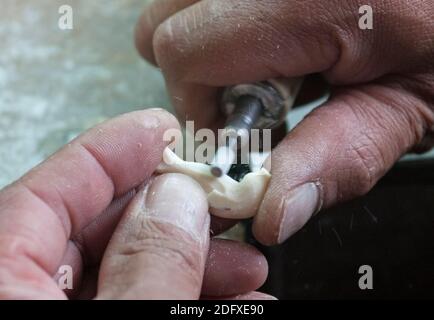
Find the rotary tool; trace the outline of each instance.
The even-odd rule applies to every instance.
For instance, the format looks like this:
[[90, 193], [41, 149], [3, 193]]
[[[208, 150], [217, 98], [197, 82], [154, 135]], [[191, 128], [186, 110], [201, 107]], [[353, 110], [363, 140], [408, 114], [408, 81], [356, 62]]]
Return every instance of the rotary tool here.
[[219, 147], [211, 164], [211, 172], [213, 176], [220, 177], [227, 174], [237, 157], [238, 150], [242, 147], [243, 141], [249, 141], [250, 133], [252, 129], [274, 129], [284, 122], [287, 114], [293, 105], [302, 83], [302, 78], [293, 78], [289, 79], [274, 79], [251, 84], [241, 84], [226, 88], [223, 94], [221, 108], [227, 119], [225, 126], [222, 133], [225, 138], [225, 144]]

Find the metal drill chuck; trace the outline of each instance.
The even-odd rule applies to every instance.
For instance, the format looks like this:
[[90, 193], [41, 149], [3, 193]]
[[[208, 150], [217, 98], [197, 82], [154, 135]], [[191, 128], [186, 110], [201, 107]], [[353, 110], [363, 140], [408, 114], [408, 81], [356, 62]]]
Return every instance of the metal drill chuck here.
[[222, 111], [228, 118], [228, 123], [232, 117], [232, 114], [236, 113], [239, 106], [239, 98], [246, 96], [253, 97], [260, 101], [262, 107], [259, 116], [255, 119], [255, 123], [250, 127], [260, 129], [272, 129], [283, 123], [287, 114], [292, 107], [302, 82], [298, 77], [297, 79], [281, 79], [271, 80], [250, 84], [242, 84], [226, 88], [223, 94], [222, 101]]
[[218, 149], [211, 165], [211, 173], [216, 177], [220, 177], [228, 173], [232, 164], [236, 158], [237, 151], [249, 135], [251, 129], [271, 129], [275, 128], [285, 121], [286, 115], [292, 107], [302, 82], [302, 79], [277, 79], [251, 84], [242, 84], [226, 88], [223, 95], [222, 102], [222, 109], [227, 118], [226, 126], [224, 130], [224, 134], [226, 138], [226, 143]]

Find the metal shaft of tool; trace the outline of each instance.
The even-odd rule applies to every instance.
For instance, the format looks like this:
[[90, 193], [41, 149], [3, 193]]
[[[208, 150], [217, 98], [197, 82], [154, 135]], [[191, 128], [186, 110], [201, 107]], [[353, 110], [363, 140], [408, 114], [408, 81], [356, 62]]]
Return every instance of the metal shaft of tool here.
[[218, 149], [211, 165], [211, 173], [216, 177], [220, 177], [227, 174], [237, 158], [237, 151], [241, 146], [244, 136], [242, 135], [250, 135], [250, 130], [253, 129], [255, 124], [263, 111], [263, 107], [261, 102], [257, 97], [246, 95], [237, 99], [235, 109], [228, 119], [223, 134], [226, 138], [225, 144]]

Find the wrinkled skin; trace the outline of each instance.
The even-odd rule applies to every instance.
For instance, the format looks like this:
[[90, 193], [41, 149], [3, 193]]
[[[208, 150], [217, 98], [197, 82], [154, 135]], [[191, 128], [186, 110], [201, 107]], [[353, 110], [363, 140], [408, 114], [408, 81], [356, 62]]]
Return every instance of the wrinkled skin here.
[[218, 109], [218, 98], [221, 88], [233, 84], [258, 81], [278, 77], [290, 77], [319, 73], [332, 85], [332, 97], [327, 103], [313, 112], [276, 147], [267, 165], [274, 175], [253, 226], [254, 235], [263, 244], [281, 243], [298, 230], [321, 208], [365, 194], [403, 154], [411, 150], [423, 151], [432, 146], [434, 90], [434, 0], [395, 1], [373, 0], [366, 4], [372, 5], [374, 16], [374, 30], [361, 30], [358, 25], [360, 4], [356, 1], [274, 0], [160, 0], [148, 5], [137, 27], [136, 38], [137, 48], [144, 57], [161, 68], [173, 101], [180, 118], [196, 121], [196, 127], [221, 127], [222, 119]]
[[[210, 240], [210, 219], [206, 197], [200, 186], [189, 177], [178, 174], [169, 174], [153, 177], [154, 170], [160, 162], [167, 143], [163, 141], [163, 134], [167, 129], [180, 127], [175, 118], [163, 110], [147, 110], [126, 114], [108, 121], [86, 132], [17, 181], [0, 191], [0, 299], [64, 299], [68, 297], [107, 299], [196, 299], [202, 296], [222, 298], [267, 299], [272, 297], [254, 291], [265, 281], [268, 266], [264, 257], [255, 249], [245, 244], [217, 239]], [[58, 268], [64, 265], [72, 266], [74, 289], [63, 291], [58, 287]], [[224, 230], [228, 225], [215, 220], [216, 230]]]

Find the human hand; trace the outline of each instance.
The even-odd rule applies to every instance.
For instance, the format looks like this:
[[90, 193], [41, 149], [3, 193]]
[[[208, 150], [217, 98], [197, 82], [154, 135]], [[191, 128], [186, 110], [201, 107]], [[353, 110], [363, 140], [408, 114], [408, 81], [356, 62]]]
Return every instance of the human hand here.
[[[266, 259], [253, 247], [235, 242], [209, 239], [209, 217], [206, 196], [196, 182], [184, 175], [170, 174], [153, 177], [153, 172], [161, 160], [163, 151], [167, 144], [162, 137], [166, 129], [179, 127], [174, 117], [164, 111], [148, 110], [126, 114], [95, 127], [82, 135], [17, 181], [0, 192], [0, 299], [64, 299], [70, 297], [106, 299], [195, 299], [203, 296], [265, 299], [270, 297], [253, 291], [263, 283], [267, 274]], [[73, 290], [62, 291], [58, 285], [58, 268], [63, 265], [71, 266], [73, 271]]]
[[434, 123], [434, 37], [434, 1], [370, 1], [374, 16], [374, 30], [360, 30], [359, 25], [359, 3], [354, 1], [296, 1], [280, 0], [266, 1], [244, 0], [159, 0], [149, 5], [138, 24], [136, 35], [136, 45], [143, 56], [160, 67], [163, 73], [174, 104], [181, 118], [195, 120], [196, 127], [221, 127], [222, 120], [218, 110], [219, 94], [222, 88], [232, 84], [255, 82], [278, 77], [293, 77], [320, 72], [333, 87], [331, 99], [304, 119], [274, 150], [270, 161], [265, 164], [272, 172], [272, 178], [267, 192], [253, 224], [253, 230], [257, 239], [264, 244], [281, 243], [298, 230], [320, 209], [365, 194], [403, 154], [413, 149], [423, 150], [432, 146]]

